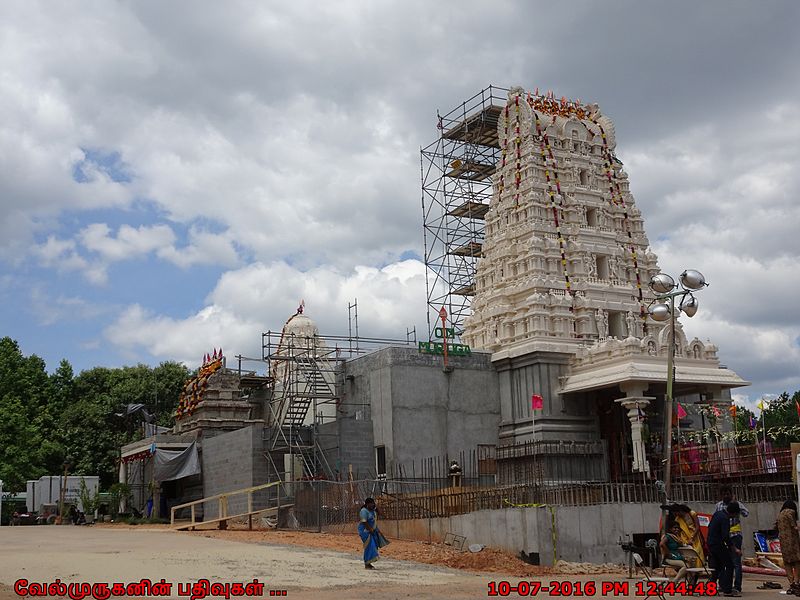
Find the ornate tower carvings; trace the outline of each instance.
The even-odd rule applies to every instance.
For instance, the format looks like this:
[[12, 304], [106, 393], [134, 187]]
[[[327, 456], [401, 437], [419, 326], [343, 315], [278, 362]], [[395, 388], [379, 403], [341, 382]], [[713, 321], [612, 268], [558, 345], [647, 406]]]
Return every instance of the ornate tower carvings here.
[[630, 191], [628, 177], [614, 151], [616, 146], [614, 124], [596, 106], [525, 92], [519, 87], [511, 89], [497, 125], [501, 151], [490, 208], [486, 216], [485, 240], [476, 275], [476, 292], [463, 337], [473, 347], [496, 351], [514, 346], [573, 353], [580, 347], [608, 338], [656, 338], [661, 325], [645, 321], [646, 308], [652, 297], [646, 283], [658, 270], [656, 255], [649, 251], [643, 220]]

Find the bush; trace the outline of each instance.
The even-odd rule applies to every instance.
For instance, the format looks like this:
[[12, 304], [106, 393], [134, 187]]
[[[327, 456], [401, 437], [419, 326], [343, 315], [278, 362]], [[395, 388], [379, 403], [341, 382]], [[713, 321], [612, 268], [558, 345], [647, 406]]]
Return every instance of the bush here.
[[80, 482], [79, 496], [82, 507], [85, 514], [93, 515], [99, 507], [100, 501], [99, 489], [95, 490], [94, 494], [90, 494], [84, 478], [82, 476]]
[[130, 485], [123, 483], [115, 483], [109, 488], [110, 504], [109, 508], [112, 519], [117, 520], [117, 516], [122, 516], [119, 512], [119, 507], [123, 499], [125, 500], [126, 506], [131, 502], [132, 498]]

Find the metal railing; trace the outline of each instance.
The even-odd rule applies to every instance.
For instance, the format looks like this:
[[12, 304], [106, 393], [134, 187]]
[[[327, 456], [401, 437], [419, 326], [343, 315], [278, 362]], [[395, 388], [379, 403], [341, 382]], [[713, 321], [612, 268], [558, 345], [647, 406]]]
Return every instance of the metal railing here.
[[689, 444], [673, 450], [673, 463], [676, 467], [673, 480], [693, 481], [714, 476], [729, 478], [746, 478], [750, 480], [754, 478], [769, 479], [784, 478], [793, 471], [792, 454], [789, 448], [773, 448], [769, 446], [758, 445], [738, 446], [727, 448], [710, 445]]

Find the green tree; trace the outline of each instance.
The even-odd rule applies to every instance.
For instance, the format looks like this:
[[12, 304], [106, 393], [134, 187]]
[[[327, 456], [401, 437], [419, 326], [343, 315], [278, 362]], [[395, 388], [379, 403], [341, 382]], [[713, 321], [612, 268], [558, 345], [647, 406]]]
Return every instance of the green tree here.
[[24, 357], [16, 341], [6, 337], [0, 339], [0, 476], [16, 489], [23, 489], [25, 480], [60, 472], [66, 455], [74, 457], [71, 473], [83, 475], [99, 475], [104, 488], [115, 481], [120, 446], [141, 437], [142, 413], [126, 417], [125, 406], [129, 404], [143, 404], [148, 412], [154, 414], [161, 426], [173, 426], [173, 416], [180, 392], [189, 374], [187, 367], [175, 362], [164, 362], [154, 368], [142, 364], [112, 369], [100, 367], [85, 370], [76, 376], [70, 363], [63, 359], [53, 374], [47, 375], [45, 362], [36, 355]]
[[44, 473], [37, 450], [41, 440], [38, 430], [28, 417], [23, 402], [18, 398], [10, 394], [0, 397], [0, 477], [5, 483], [6, 491], [21, 491], [25, 489], [25, 484], [28, 479], [38, 478]]
[[190, 371], [183, 364], [172, 361], [162, 363], [154, 369], [154, 377], [157, 387], [157, 402], [153, 408], [157, 416], [159, 425], [171, 427], [174, 425], [174, 415], [181, 392], [186, 381], [191, 375]]
[[[794, 427], [800, 426], [800, 420], [795, 402], [800, 402], [800, 391], [796, 391], [791, 397], [788, 392], [784, 392], [767, 404], [764, 411], [763, 420], [765, 421], [768, 433], [772, 429]], [[797, 436], [786, 433], [773, 433], [770, 437], [775, 445], [779, 447], [786, 447], [792, 442], [797, 440]]]
[[10, 338], [6, 337], [0, 339], [0, 478], [6, 481], [9, 489], [23, 490], [27, 479], [37, 478], [44, 473], [40, 454], [42, 438], [41, 425], [41, 417], [46, 408], [50, 393], [49, 379], [45, 369], [45, 362], [36, 355], [25, 357], [20, 350], [18, 343]]

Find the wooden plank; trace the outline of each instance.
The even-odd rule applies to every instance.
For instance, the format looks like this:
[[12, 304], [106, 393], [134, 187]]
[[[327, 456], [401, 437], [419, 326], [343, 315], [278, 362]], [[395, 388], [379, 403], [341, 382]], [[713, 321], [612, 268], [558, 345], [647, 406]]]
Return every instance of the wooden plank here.
[[224, 496], [231, 496], [244, 493], [257, 491], [275, 486], [281, 484], [281, 481], [276, 481], [270, 483], [232, 491], [207, 497], [194, 501], [171, 507], [174, 510], [184, 508], [199, 504], [208, 501], [218, 499]]
[[260, 514], [277, 512], [279, 509], [293, 507], [295, 504], [287, 504], [285, 505], [257, 510], [250, 513], [244, 513], [215, 518], [203, 521], [183, 523], [173, 527], [176, 530], [181, 530], [203, 525], [219, 523], [225, 521], [247, 517], [251, 517]]

